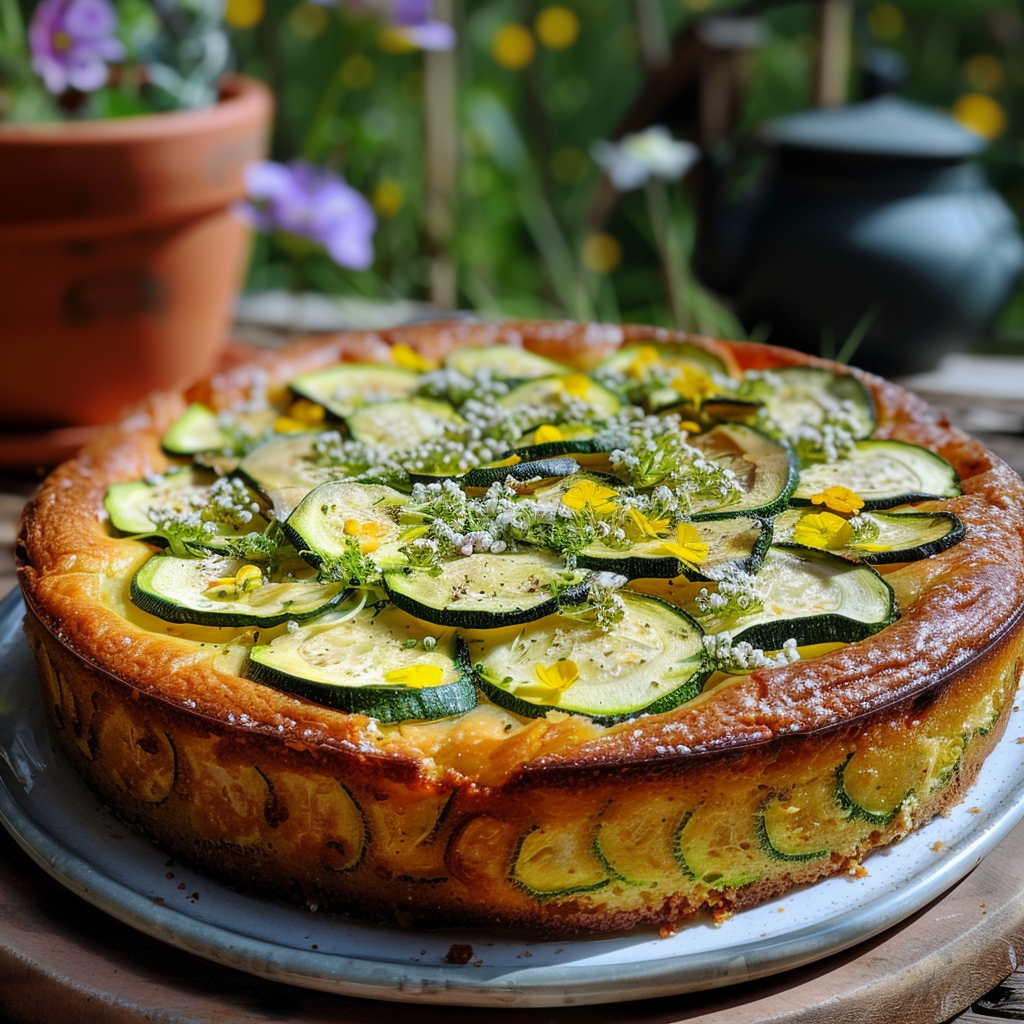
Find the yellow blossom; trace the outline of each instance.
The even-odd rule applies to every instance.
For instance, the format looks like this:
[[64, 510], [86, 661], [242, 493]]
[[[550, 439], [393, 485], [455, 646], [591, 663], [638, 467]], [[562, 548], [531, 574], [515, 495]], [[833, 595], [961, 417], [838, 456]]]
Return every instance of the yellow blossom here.
[[440, 684], [443, 676], [443, 670], [441, 666], [430, 664], [415, 664], [387, 672], [384, 677], [386, 682], [416, 688], [434, 687]]
[[305, 398], [300, 398], [293, 402], [289, 407], [286, 414], [276, 419], [274, 425], [275, 432], [288, 433], [302, 432], [318, 427], [323, 421], [325, 417], [325, 411], [323, 407]]
[[561, 388], [569, 395], [576, 398], [585, 399], [590, 390], [592, 383], [591, 379], [585, 374], [578, 373], [574, 374], [570, 374], [562, 378], [560, 382]]
[[713, 393], [713, 386], [709, 377], [703, 371], [684, 364], [678, 367], [678, 371], [672, 382], [672, 387], [686, 400], [699, 407], [704, 398]]
[[955, 120], [964, 128], [988, 140], [994, 140], [1005, 133], [1008, 125], [1008, 117], [1002, 105], [992, 97], [985, 94], [976, 92], [961, 95], [953, 105], [952, 114]]
[[862, 543], [854, 543], [850, 545], [860, 551], [871, 552], [882, 552], [892, 550], [892, 545], [875, 542], [864, 542]]
[[580, 675], [578, 667], [572, 660], [562, 659], [549, 666], [539, 663], [535, 664], [535, 671], [540, 684], [549, 689], [559, 692], [566, 690]]
[[626, 372], [631, 376], [640, 380], [646, 379], [649, 368], [662, 362], [659, 351], [654, 345], [642, 345], [637, 351], [634, 357], [628, 366]]
[[596, 273], [607, 274], [613, 271], [622, 262], [623, 254], [622, 246], [614, 236], [604, 232], [598, 232], [589, 236], [583, 243], [581, 254], [585, 266]]
[[394, 344], [391, 349], [392, 358], [399, 367], [420, 372], [425, 372], [436, 369], [439, 365], [437, 361], [424, 356], [406, 344]]
[[828, 511], [820, 513], [812, 513], [803, 516], [794, 528], [793, 538], [796, 543], [807, 547], [819, 549], [836, 549], [848, 545], [853, 538], [854, 532], [849, 523], [842, 517]]
[[633, 507], [629, 507], [626, 511], [628, 518], [638, 531], [642, 538], [658, 538], [669, 526], [669, 519], [650, 520], [644, 513]]
[[817, 505], [823, 505], [831, 511], [845, 515], [858, 513], [864, 506], [864, 501], [853, 491], [841, 485], [836, 485], [828, 488], [824, 491], [811, 496], [811, 503]]
[[618, 495], [616, 490], [596, 483], [585, 479], [573, 485], [561, 498], [563, 504], [574, 510], [579, 511], [589, 508], [598, 514], [610, 512], [616, 507], [616, 503], [613, 499]]
[[374, 521], [361, 521], [353, 518], [345, 521], [342, 532], [347, 536], [355, 537], [359, 541], [361, 553], [369, 553], [379, 548], [380, 540], [387, 534], [388, 530], [386, 526]]
[[579, 34], [580, 27], [578, 18], [572, 10], [562, 5], [552, 5], [541, 10], [535, 21], [535, 29], [539, 40], [545, 47], [555, 50], [562, 50], [574, 45]]
[[514, 453], [503, 460], [489, 463], [490, 468], [499, 468], [513, 466], [519, 464], [522, 458]]
[[264, 14], [264, 0], [227, 0], [224, 10], [224, 20], [234, 29], [248, 29], [254, 27], [262, 18]]
[[677, 527], [675, 541], [666, 541], [661, 546], [661, 551], [675, 557], [681, 561], [694, 566], [699, 565], [707, 558], [709, 551], [709, 545], [700, 539], [700, 534], [694, 526], [688, 523], [680, 523]]
[[684, 420], [680, 422], [680, 430], [689, 433], [697, 433], [701, 432], [701, 427], [699, 423], [689, 420]]
[[565, 435], [557, 426], [545, 424], [537, 428], [535, 432], [534, 439], [534, 444], [543, 444], [567, 439]]
[[207, 583], [207, 590], [218, 590], [217, 597], [236, 597], [241, 594], [250, 592], [263, 585], [262, 571], [256, 566], [247, 564], [240, 567], [234, 576], [223, 577], [212, 580]]
[[536, 45], [532, 33], [524, 26], [517, 24], [506, 24], [497, 31], [491, 43], [492, 58], [503, 68], [514, 71], [523, 69], [534, 60]]

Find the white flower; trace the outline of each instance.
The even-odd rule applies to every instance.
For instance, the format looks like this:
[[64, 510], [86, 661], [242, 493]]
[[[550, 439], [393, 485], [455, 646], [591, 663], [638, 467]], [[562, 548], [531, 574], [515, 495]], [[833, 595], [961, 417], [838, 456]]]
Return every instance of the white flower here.
[[617, 143], [602, 141], [595, 143], [592, 149], [593, 156], [606, 171], [613, 185], [620, 191], [627, 191], [641, 187], [652, 177], [664, 180], [676, 180], [682, 177], [696, 161], [699, 155], [698, 147], [688, 142], [675, 140], [664, 126], [656, 125], [637, 133], [626, 135]]

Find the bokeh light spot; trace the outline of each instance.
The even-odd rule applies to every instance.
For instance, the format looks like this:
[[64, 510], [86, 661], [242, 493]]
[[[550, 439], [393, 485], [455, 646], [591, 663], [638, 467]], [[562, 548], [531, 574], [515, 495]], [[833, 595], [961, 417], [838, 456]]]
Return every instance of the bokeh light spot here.
[[622, 262], [622, 249], [620, 243], [612, 236], [606, 233], [595, 233], [585, 240], [582, 250], [582, 258], [585, 265], [590, 269], [598, 273], [607, 274], [616, 268]]
[[405, 194], [401, 184], [396, 179], [386, 178], [378, 182], [375, 188], [372, 199], [374, 208], [381, 218], [390, 219], [397, 215], [404, 205]]
[[339, 74], [342, 83], [346, 88], [358, 91], [368, 88], [373, 82], [375, 75], [375, 68], [373, 62], [364, 53], [356, 53], [345, 58], [340, 67]]
[[1005, 133], [1007, 126], [1007, 116], [1002, 106], [991, 97], [981, 93], [969, 93], [963, 95], [955, 102], [952, 112], [953, 116], [960, 125], [985, 139], [994, 140]]
[[303, 2], [294, 7], [290, 13], [288, 19], [289, 26], [294, 33], [301, 38], [312, 39], [321, 34], [327, 26], [328, 15], [324, 7], [310, 2]]
[[238, 29], [248, 29], [254, 27], [262, 19], [264, 12], [264, 0], [227, 0], [224, 12], [224, 20], [232, 27]]
[[530, 64], [535, 57], [536, 46], [533, 36], [527, 28], [518, 24], [506, 24], [497, 31], [492, 39], [491, 50], [493, 58], [500, 66], [509, 70], [521, 70]]
[[963, 69], [964, 76], [967, 82], [972, 89], [979, 92], [996, 92], [1003, 86], [1006, 77], [1004, 67], [1001, 61], [991, 54], [982, 53], [970, 57], [965, 63]]
[[579, 19], [573, 11], [563, 5], [551, 5], [540, 11], [535, 21], [535, 28], [537, 36], [542, 45], [553, 50], [567, 49], [575, 43], [579, 35], [580, 28]]
[[552, 175], [559, 184], [569, 185], [574, 184], [581, 180], [586, 173], [590, 165], [589, 158], [583, 150], [575, 146], [562, 146], [553, 155], [551, 163]]
[[903, 34], [905, 23], [902, 11], [892, 3], [881, 3], [872, 7], [868, 13], [868, 26], [872, 34], [878, 39], [884, 41], [893, 41]]

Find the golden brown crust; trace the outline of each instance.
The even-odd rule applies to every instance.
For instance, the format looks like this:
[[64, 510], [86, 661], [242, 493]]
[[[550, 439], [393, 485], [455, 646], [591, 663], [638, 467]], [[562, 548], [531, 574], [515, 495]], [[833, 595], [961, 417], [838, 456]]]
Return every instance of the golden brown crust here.
[[[706, 798], [727, 775], [741, 781], [771, 771], [778, 787], [795, 786], [816, 759], [833, 766], [886, 721], [945, 707], [987, 670], [998, 669], [1002, 696], [1017, 677], [1024, 592], [1024, 483], [991, 452], [946, 424], [914, 396], [892, 384], [861, 374], [879, 410], [879, 435], [927, 445], [945, 456], [961, 474], [964, 496], [934, 505], [957, 512], [968, 530], [957, 547], [889, 575], [901, 599], [901, 618], [878, 635], [806, 662], [753, 672], [674, 712], [602, 729], [570, 715], [535, 720], [509, 736], [489, 734], [487, 719], [390, 731], [383, 741], [369, 738], [365, 717], [336, 712], [240, 678], [192, 641], [148, 629], [142, 617], [124, 618], [110, 598], [150, 553], [148, 545], [111, 537], [104, 524], [103, 496], [108, 484], [166, 468], [158, 439], [191, 399], [226, 408], [257, 384], [279, 390], [291, 376], [342, 359], [387, 359], [389, 346], [402, 343], [437, 359], [456, 346], [512, 343], [582, 367], [590, 367], [625, 341], [678, 339], [668, 331], [637, 327], [456, 321], [307, 342], [260, 358], [179, 395], [154, 395], [52, 475], [26, 509], [17, 548], [19, 578], [32, 614], [30, 632], [52, 691], [55, 721], [78, 716], [64, 743], [83, 773], [127, 816], [181, 852], [238, 879], [247, 873], [262, 886], [283, 866], [264, 850], [259, 865], [212, 833], [205, 841], [195, 814], [216, 804], [199, 753], [211, 754], [229, 774], [260, 764], [260, 779], [277, 778], [278, 798], [304, 774], [309, 786], [344, 777], [355, 802], [385, 798], [441, 820], [417, 870], [441, 873], [459, 893], [435, 911], [451, 920], [519, 923], [553, 932], [676, 920], [700, 905], [738, 906], [838, 869], [909, 827], [906, 815], [827, 861], [793, 867], [730, 893], [671, 894], [641, 909], [582, 895], [540, 905], [508, 882], [508, 864], [496, 876], [473, 859], [495, 844], [510, 859], [545, 799], [564, 811], [566, 786], [596, 819], [623, 782], [657, 796], [676, 777]], [[162, 800], [143, 799], [120, 783], [131, 770], [100, 771], [88, 745], [112, 744], [119, 713], [133, 705], [145, 711], [133, 727], [166, 736], [178, 754], [170, 789]], [[425, 914], [432, 903], [423, 888], [378, 851], [374, 869], [396, 889], [369, 884], [358, 866], [325, 868], [329, 875], [292, 880], [295, 890], [343, 908]], [[819, 361], [774, 347], [690, 337], [740, 371]], [[959, 799], [960, 780], [920, 807], [927, 816]], [[986, 735], [971, 750], [958, 779], [971, 777], [991, 744]], [[161, 761], [138, 785], [158, 788], [167, 768]], [[315, 858], [297, 837], [294, 856]], [[442, 815], [438, 809], [454, 792], [458, 800]], [[156, 739], [151, 758], [169, 757]], [[189, 774], [182, 760], [191, 749], [195, 757]], [[274, 818], [273, 800], [259, 811]]]

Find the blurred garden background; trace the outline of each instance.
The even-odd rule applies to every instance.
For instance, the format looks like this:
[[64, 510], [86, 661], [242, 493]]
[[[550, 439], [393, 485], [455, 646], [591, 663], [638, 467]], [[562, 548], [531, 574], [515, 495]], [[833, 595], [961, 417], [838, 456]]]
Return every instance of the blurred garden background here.
[[[674, 41], [708, 17], [744, 15], [736, 109], [728, 114], [730, 133], [743, 140], [771, 119], [815, 105], [823, 38], [818, 3], [731, 3], [727, 0], [591, 0], [550, 4], [533, 0], [437, 0], [432, 14], [452, 23], [456, 42], [450, 51], [416, 50], [358, 3], [328, 5], [290, 0], [227, 0], [226, 15], [238, 69], [271, 83], [278, 103], [271, 150], [276, 160], [300, 158], [336, 169], [371, 201], [377, 220], [372, 268], [359, 271], [341, 268], [321, 254], [298, 260], [271, 237], [257, 239], [247, 280], [248, 291], [295, 287], [374, 300], [413, 299], [495, 315], [641, 321], [692, 328], [734, 338], [745, 333], [727, 309], [692, 280], [686, 262], [694, 234], [694, 197], [689, 176], [653, 190], [640, 185], [605, 203], [596, 146], [620, 133], [627, 117], [665, 120], [680, 139], [699, 130], [695, 82], [683, 71], [672, 78], [668, 102], [642, 109], [645, 87], [664, 73]], [[982, 159], [991, 181], [1019, 216], [1024, 212], [1024, 19], [1018, 5], [1000, 0], [888, 0], [851, 6], [844, 88], [848, 100], [861, 98], [885, 75], [904, 97], [947, 112], [991, 142]], [[993, 344], [1024, 346], [1024, 291], [1019, 290], [1001, 317]]]

